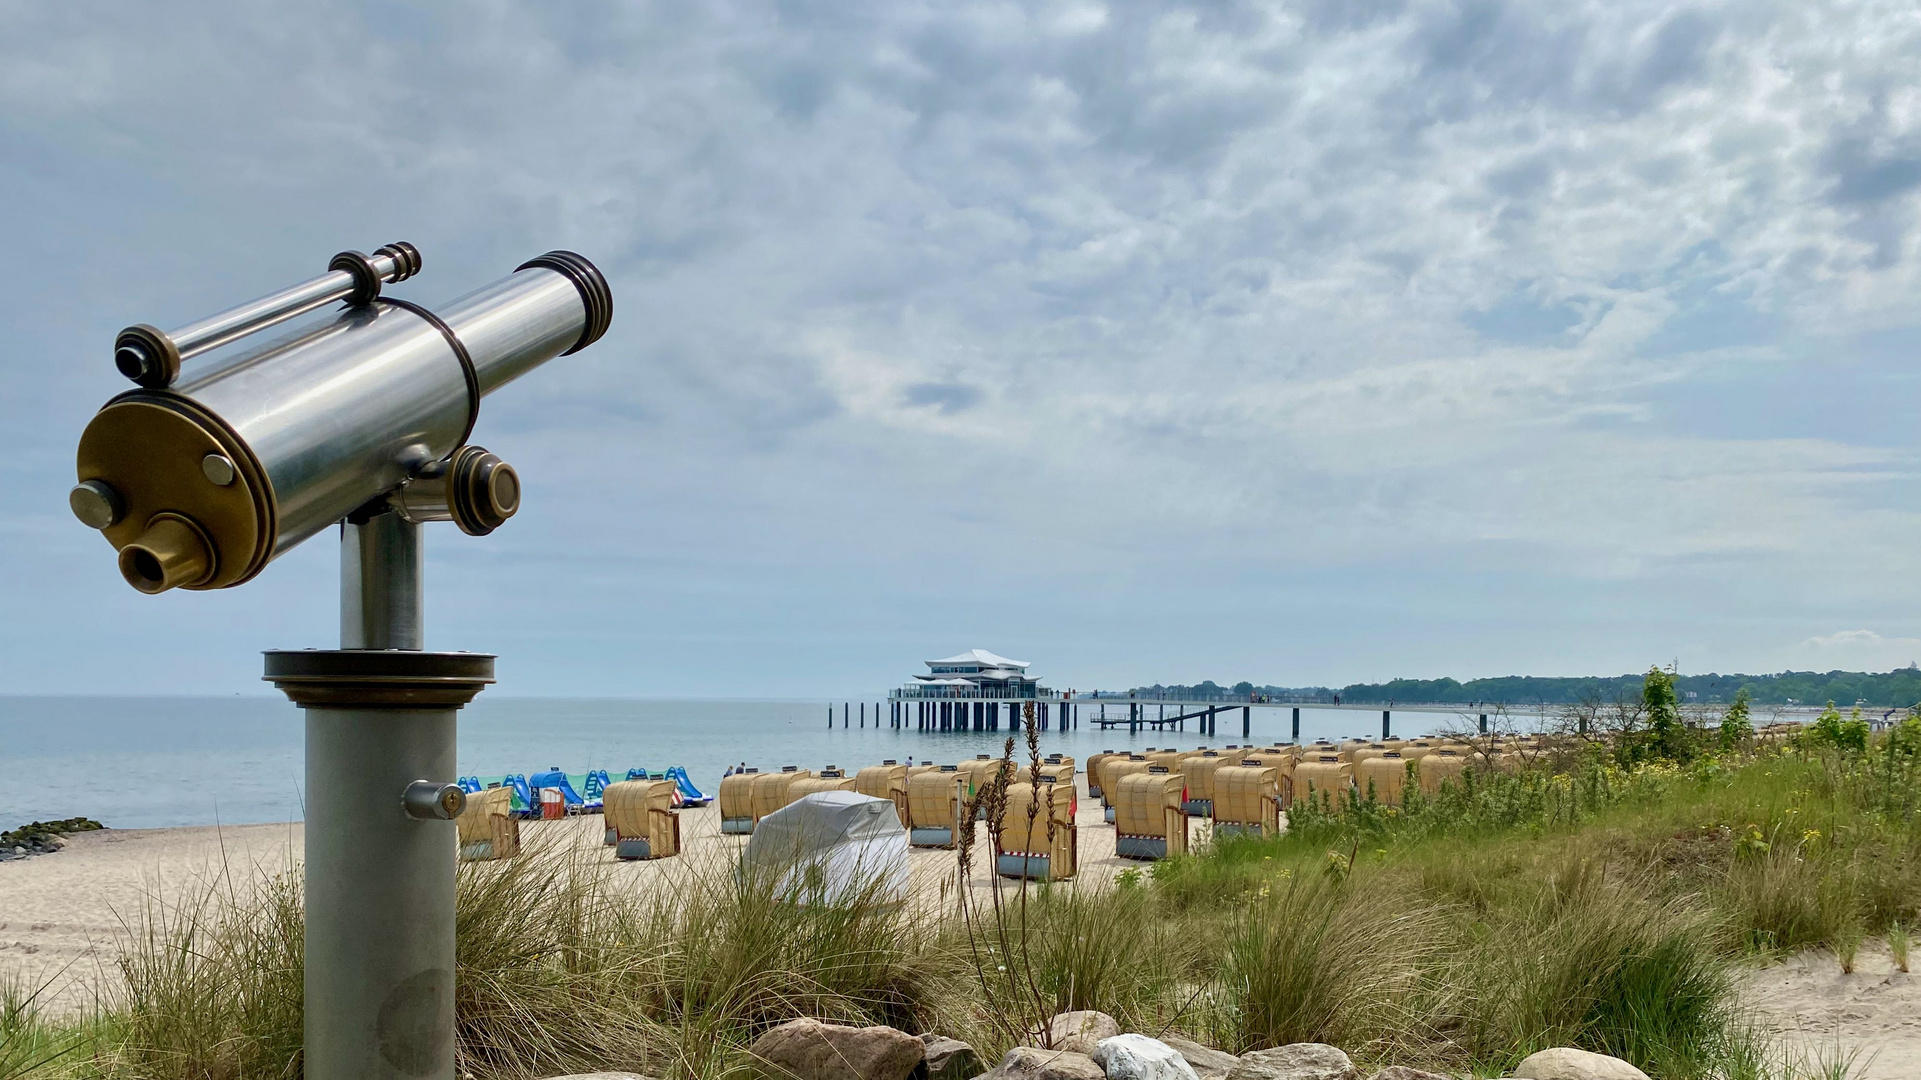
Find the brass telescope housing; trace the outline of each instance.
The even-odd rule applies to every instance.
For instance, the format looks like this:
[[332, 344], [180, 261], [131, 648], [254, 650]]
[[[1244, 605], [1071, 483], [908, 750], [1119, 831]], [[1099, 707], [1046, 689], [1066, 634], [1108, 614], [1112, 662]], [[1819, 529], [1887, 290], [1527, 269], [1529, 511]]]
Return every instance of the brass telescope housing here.
[[[391, 509], [410, 522], [451, 520], [471, 535], [490, 533], [518, 509], [522, 487], [513, 467], [468, 441], [485, 394], [552, 358], [582, 349], [603, 335], [612, 318], [612, 293], [595, 265], [573, 252], [555, 251], [528, 261], [507, 277], [434, 311], [380, 294], [380, 285], [419, 272], [419, 251], [405, 243], [382, 247], [372, 258], [347, 251], [335, 257], [328, 274], [168, 334], [146, 326], [131, 327], [116, 341], [115, 365], [141, 386], [111, 399], [90, 422], [80, 441], [71, 509], [115, 547], [122, 576], [143, 593], [227, 588], [251, 580], [274, 558], [335, 522]], [[179, 361], [241, 340], [334, 300], [346, 301], [332, 317], [272, 340], [227, 350], [181, 380]]]

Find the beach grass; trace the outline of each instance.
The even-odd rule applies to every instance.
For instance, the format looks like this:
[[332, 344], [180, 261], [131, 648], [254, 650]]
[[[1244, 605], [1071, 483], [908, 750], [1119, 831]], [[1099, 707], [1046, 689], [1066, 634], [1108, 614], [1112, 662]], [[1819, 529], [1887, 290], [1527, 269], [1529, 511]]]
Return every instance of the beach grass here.
[[[801, 1015], [964, 1037], [990, 1062], [1053, 1011], [1097, 1007], [1135, 1031], [1182, 1034], [1234, 1051], [1294, 1041], [1333, 1042], [1363, 1060], [1498, 1077], [1533, 1049], [1573, 1044], [1630, 1058], [1660, 1077], [1741, 1080], [1847, 1074], [1847, 1059], [1787, 1060], [1740, 1009], [1737, 987], [1749, 962], [1913, 925], [1918, 882], [1913, 768], [1877, 748], [1855, 756], [1813, 748], [1625, 770], [1575, 757], [1517, 775], [1491, 775], [1424, 802], [1301, 808], [1296, 829], [1275, 839], [1228, 838], [1107, 887], [1031, 886], [996, 905], [896, 905], [869, 894], [830, 904], [796, 904], [722, 860], [681, 858], [648, 890], [631, 890], [580, 849], [533, 842], [519, 859], [461, 867], [457, 921], [457, 1051], [462, 1072], [518, 1080], [605, 1068], [705, 1080], [751, 1071], [745, 1048], [768, 1027]], [[0, 1000], [0, 1077], [285, 1078], [299, 1075], [301, 925], [297, 879], [266, 876], [152, 908], [124, 942], [124, 990], [84, 1022], [48, 1019], [18, 987]]]

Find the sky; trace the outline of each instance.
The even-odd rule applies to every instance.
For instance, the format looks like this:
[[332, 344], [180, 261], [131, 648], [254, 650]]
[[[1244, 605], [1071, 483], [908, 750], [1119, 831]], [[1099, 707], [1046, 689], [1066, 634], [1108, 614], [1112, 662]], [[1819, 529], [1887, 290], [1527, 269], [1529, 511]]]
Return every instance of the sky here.
[[110, 364], [113, 334], [131, 322], [175, 326], [320, 272], [334, 251], [413, 241], [425, 270], [394, 294], [442, 303], [553, 247], [587, 254], [610, 278], [616, 311], [608, 336], [489, 397], [473, 439], [516, 465], [526, 490], [521, 514], [489, 538], [429, 529], [428, 647], [497, 652], [503, 695], [875, 698], [932, 659], [976, 646], [1030, 661], [1045, 684], [1082, 688], [1204, 680], [1306, 685], [1410, 677], [1895, 667], [1921, 657], [1916, 400], [1921, 196], [1921, 8], [1911, 3], [1072, 3], [457, 3], [147, 4], [0, 1], [0, 693], [261, 693], [259, 650], [336, 644], [338, 544], [323, 534], [236, 590], [138, 595], [65, 504], [79, 431], [124, 382]]

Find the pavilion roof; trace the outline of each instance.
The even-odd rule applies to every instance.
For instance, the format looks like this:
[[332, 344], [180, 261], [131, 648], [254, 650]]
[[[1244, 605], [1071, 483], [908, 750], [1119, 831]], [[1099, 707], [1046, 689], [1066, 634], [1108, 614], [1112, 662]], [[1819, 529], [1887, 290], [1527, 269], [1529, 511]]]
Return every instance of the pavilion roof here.
[[952, 657], [926, 662], [929, 666], [971, 663], [978, 663], [985, 666], [1018, 668], [1023, 670], [1031, 665], [1029, 661], [1016, 660], [1000, 656], [982, 649], [972, 649]]

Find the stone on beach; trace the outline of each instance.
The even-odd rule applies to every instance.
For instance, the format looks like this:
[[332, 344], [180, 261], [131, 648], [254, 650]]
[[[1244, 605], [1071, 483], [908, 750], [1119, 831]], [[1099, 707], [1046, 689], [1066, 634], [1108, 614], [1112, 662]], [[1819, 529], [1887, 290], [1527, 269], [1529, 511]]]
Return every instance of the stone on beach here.
[[1105, 1070], [1107, 1080], [1199, 1080], [1196, 1072], [1179, 1052], [1164, 1042], [1142, 1034], [1124, 1033], [1100, 1041], [1091, 1058]]
[[767, 1031], [749, 1047], [749, 1055], [768, 1073], [797, 1080], [905, 1080], [925, 1058], [925, 1045], [920, 1038], [886, 1026], [854, 1027], [826, 1023], [806, 1017], [786, 1023]]
[[995, 1068], [983, 1076], [982, 1080], [1106, 1080], [1106, 1073], [1089, 1055], [1071, 1051], [1049, 1050], [1033, 1047], [1013, 1047]]
[[1090, 1056], [1102, 1040], [1121, 1034], [1120, 1026], [1115, 1018], [1103, 1012], [1088, 1010], [1078, 1010], [1057, 1014], [1048, 1021], [1046, 1038], [1040, 1040], [1049, 1048], [1068, 1051]]
[[1160, 1040], [1178, 1052], [1196, 1073], [1200, 1080], [1223, 1080], [1239, 1061], [1237, 1056], [1193, 1041], [1179, 1036], [1167, 1035]]
[[927, 1080], [970, 1080], [984, 1071], [984, 1065], [975, 1049], [966, 1042], [934, 1034], [921, 1035], [924, 1046]]
[[1627, 1061], [1611, 1056], [1569, 1047], [1559, 1047], [1538, 1052], [1523, 1060], [1511, 1074], [1518, 1080], [1649, 1080], [1647, 1074]]
[[1317, 1043], [1297, 1043], [1275, 1048], [1251, 1051], [1243, 1055], [1228, 1075], [1228, 1080], [1361, 1080], [1362, 1074], [1343, 1051], [1333, 1046]]
[[1451, 1080], [1451, 1077], [1407, 1066], [1396, 1065], [1387, 1067], [1377, 1072], [1369, 1080]]

